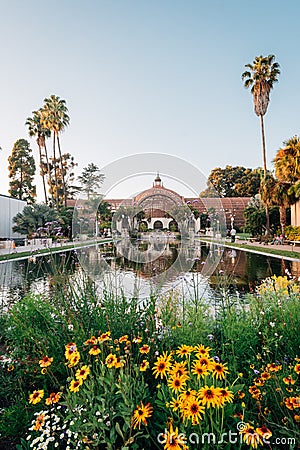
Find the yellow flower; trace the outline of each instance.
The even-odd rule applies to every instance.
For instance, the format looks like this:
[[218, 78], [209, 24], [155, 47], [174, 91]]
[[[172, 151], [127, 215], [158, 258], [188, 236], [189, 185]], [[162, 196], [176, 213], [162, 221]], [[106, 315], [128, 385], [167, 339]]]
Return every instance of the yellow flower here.
[[204, 345], [200, 345], [200, 344], [194, 347], [194, 352], [195, 352], [197, 357], [200, 357], [205, 356], [209, 357], [209, 353], [211, 350], [211, 348], [209, 347], [205, 347]]
[[82, 369], [78, 369], [75, 375], [76, 379], [80, 379], [85, 380], [90, 373], [90, 368], [86, 365], [84, 365], [80, 368]]
[[139, 427], [139, 430], [142, 422], [145, 425], [147, 425], [147, 419], [152, 416], [153, 409], [150, 404], [151, 403], [147, 403], [145, 406], [141, 401], [139, 406], [138, 404], [137, 407], [133, 414], [132, 419], [133, 428]]
[[106, 364], [108, 368], [110, 368], [114, 367], [117, 362], [117, 356], [111, 353], [106, 357], [105, 364]]
[[161, 443], [165, 444], [164, 449], [167, 450], [180, 450], [184, 448], [186, 442], [186, 438], [183, 434], [179, 433], [177, 426], [174, 430], [172, 422], [171, 424], [170, 422], [170, 428], [162, 437]]
[[227, 387], [223, 388], [219, 388], [220, 404], [221, 402], [222, 406], [226, 403], [232, 403], [233, 401], [234, 395], [232, 391], [229, 391]]
[[183, 389], [183, 388], [186, 383], [185, 378], [177, 376], [168, 380], [168, 385], [170, 389], [176, 393]]
[[80, 358], [80, 354], [77, 350], [76, 353], [75, 351], [70, 359], [69, 357], [69, 362], [68, 367], [71, 367], [69, 368], [76, 366], [79, 362]]
[[300, 364], [296, 364], [294, 368], [294, 371], [298, 374], [300, 374]]
[[72, 342], [68, 343], [70, 344], [65, 345], [65, 357], [68, 361], [71, 357], [72, 359], [73, 354], [78, 352], [76, 344]]
[[240, 434], [244, 434], [244, 435], [243, 439], [245, 443], [255, 449], [259, 446], [257, 445], [260, 444], [262, 445], [262, 441], [259, 434], [257, 432], [251, 425], [247, 423], [245, 429], [244, 428], [241, 432], [240, 430]]
[[188, 345], [183, 344], [176, 350], [176, 354], [180, 356], [181, 357], [185, 357], [189, 355], [193, 351], [193, 347]]
[[226, 364], [225, 364], [214, 362], [212, 366], [212, 376], [216, 377], [216, 379], [225, 379], [225, 375], [229, 372], [227, 367]]
[[177, 411], [181, 406], [181, 403], [179, 399], [172, 398], [171, 403], [170, 401], [169, 406], [173, 411]]
[[85, 341], [84, 344], [85, 345], [96, 345], [98, 340], [97, 339], [95, 336], [92, 336], [92, 337]]
[[169, 372], [171, 364], [171, 360], [172, 356], [164, 352], [163, 355], [158, 357], [156, 362], [154, 363], [153, 372], [154, 373], [156, 379], [159, 375], [162, 379]]
[[141, 364], [140, 365], [140, 371], [146, 371], [149, 365], [149, 362], [147, 360], [143, 360]]
[[80, 387], [83, 383], [83, 380], [82, 379], [78, 379], [76, 380], [72, 380], [70, 384], [69, 389], [72, 392], [78, 392]]
[[198, 380], [201, 376], [203, 378], [209, 374], [208, 366], [207, 366], [204, 364], [200, 364], [198, 359], [197, 361], [193, 361], [192, 369], [191, 370], [192, 374], [197, 375]]
[[199, 391], [199, 397], [201, 400], [203, 405], [204, 405], [208, 408], [221, 406], [222, 402], [220, 398], [220, 389], [213, 386], [207, 387], [209, 386], [204, 386], [206, 387], [201, 387]]
[[29, 399], [29, 403], [35, 404], [39, 403], [44, 396], [44, 390], [35, 390], [31, 395], [30, 393]]
[[101, 352], [100, 348], [96, 345], [92, 345], [94, 346], [89, 350], [89, 354], [92, 355], [96, 356], [97, 355]]
[[191, 420], [193, 425], [199, 424], [199, 420], [201, 420], [205, 410], [204, 406], [200, 404], [199, 400], [195, 399], [190, 400], [192, 401], [188, 401], [184, 408], [183, 414], [185, 419], [186, 418]]
[[119, 343], [122, 343], [127, 341], [128, 339], [128, 335], [123, 335], [123, 336], [119, 338]]

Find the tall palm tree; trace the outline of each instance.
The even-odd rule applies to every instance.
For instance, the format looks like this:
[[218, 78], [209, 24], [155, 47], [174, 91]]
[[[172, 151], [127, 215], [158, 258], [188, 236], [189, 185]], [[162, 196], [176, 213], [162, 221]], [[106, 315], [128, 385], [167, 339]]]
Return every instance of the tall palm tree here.
[[[255, 114], [260, 117], [262, 140], [263, 166], [264, 170], [264, 179], [267, 175], [266, 149], [265, 140], [264, 122], [263, 118], [267, 111], [270, 99], [270, 92], [274, 85], [278, 80], [278, 76], [280, 73], [279, 64], [275, 60], [275, 55], [269, 55], [264, 57], [262, 56], [255, 57], [255, 58], [252, 64], [246, 64], [245, 66], [247, 70], [242, 74], [242, 81], [243, 79], [245, 88], [251, 88], [251, 92], [253, 96]], [[266, 206], [266, 213], [267, 221], [266, 228], [267, 234], [269, 233], [270, 225], [268, 206]]]
[[[56, 162], [56, 141], [58, 147], [61, 170], [62, 177], [63, 199], [64, 206], [66, 206], [66, 200], [67, 200], [65, 179], [64, 175], [63, 162], [60, 143], [59, 134], [69, 125], [70, 119], [68, 115], [68, 109], [65, 102], [66, 101], [55, 95], [51, 95], [49, 98], [45, 98], [44, 101], [45, 105], [42, 109], [43, 114], [43, 118], [45, 126], [53, 133], [53, 157]], [[58, 206], [58, 202], [59, 204], [58, 194], [57, 177], [56, 179], [56, 202]], [[56, 173], [56, 170], [53, 172]]]
[[44, 164], [43, 159], [42, 148], [44, 148], [46, 160], [47, 168], [47, 172], [50, 179], [50, 193], [53, 202], [53, 195], [51, 187], [51, 173], [49, 167], [49, 163], [46, 145], [46, 138], [51, 136], [49, 130], [43, 127], [41, 115], [40, 111], [33, 111], [33, 116], [27, 118], [25, 125], [28, 126], [29, 137], [35, 137], [39, 150], [39, 158], [40, 172], [42, 176], [44, 192], [45, 199], [45, 203], [48, 204], [48, 199], [46, 187], [45, 175]]

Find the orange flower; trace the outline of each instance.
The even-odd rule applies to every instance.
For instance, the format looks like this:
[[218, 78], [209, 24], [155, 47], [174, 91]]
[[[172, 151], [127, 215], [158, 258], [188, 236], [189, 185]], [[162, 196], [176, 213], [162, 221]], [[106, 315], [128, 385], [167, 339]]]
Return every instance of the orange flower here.
[[300, 364], [296, 364], [294, 368], [294, 371], [298, 374], [300, 374]]
[[286, 384], [290, 385], [294, 385], [296, 381], [296, 380], [293, 379], [292, 376], [288, 375], [290, 376], [288, 376], [284, 378], [283, 377], [283, 382]]
[[144, 344], [143, 346], [139, 348], [140, 353], [144, 354], [148, 354], [150, 350], [150, 347], [148, 345]]
[[100, 348], [98, 347], [96, 346], [98, 345], [93, 345], [93, 347], [89, 350], [89, 354], [92, 355], [96, 356], [97, 355], [101, 352]]
[[84, 344], [85, 345], [96, 345], [97, 343], [97, 338], [94, 336], [92, 336], [92, 337], [85, 341]]
[[149, 362], [147, 360], [143, 360], [141, 364], [140, 365], [140, 371], [146, 371], [149, 365]]
[[53, 361], [53, 357], [44, 356], [39, 362], [40, 367], [44, 368], [50, 366]]
[[50, 405], [53, 404], [58, 403], [59, 399], [60, 399], [61, 393], [59, 392], [55, 393], [51, 393], [47, 399], [45, 401], [46, 405]]
[[37, 418], [35, 424], [33, 428], [33, 430], [38, 431], [39, 431], [40, 427], [41, 429], [45, 421], [45, 417], [44, 414], [40, 414]]
[[119, 338], [119, 343], [122, 343], [127, 341], [128, 339], [128, 335], [125, 335]]
[[111, 339], [110, 337], [111, 333], [110, 331], [107, 332], [102, 334], [98, 339], [99, 342], [102, 343]]

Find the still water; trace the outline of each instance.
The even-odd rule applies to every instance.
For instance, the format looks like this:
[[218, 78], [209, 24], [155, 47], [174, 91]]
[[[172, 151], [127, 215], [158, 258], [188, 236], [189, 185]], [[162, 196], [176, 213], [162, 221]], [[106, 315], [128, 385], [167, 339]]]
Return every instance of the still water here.
[[155, 292], [162, 292], [177, 290], [184, 294], [203, 298], [208, 302], [215, 301], [225, 284], [232, 294], [242, 295], [253, 291], [261, 280], [269, 276], [290, 274], [296, 278], [300, 277], [300, 261], [291, 261], [222, 247], [218, 245], [202, 242], [194, 242], [181, 248], [181, 244], [175, 241], [153, 242], [137, 240], [122, 242], [116, 245], [112, 242], [52, 255], [0, 263], [0, 306], [5, 307], [21, 298], [28, 292], [49, 293], [58, 274], [76, 282], [86, 273], [97, 284], [100, 296], [104, 289], [121, 293], [129, 297], [146, 297]]
[[258, 283], [263, 279], [272, 275], [284, 275], [288, 273], [297, 278], [300, 276], [300, 261], [289, 261], [282, 258], [276, 258], [222, 247], [203, 242], [198, 242], [186, 247], [180, 253], [180, 244], [176, 242], [163, 242], [155, 243], [140, 241], [131, 242], [127, 241], [120, 246], [110, 243], [86, 247], [80, 250], [64, 252], [50, 256], [45, 256], [15, 261], [0, 263], [0, 306], [4, 308], [30, 292], [41, 293], [49, 293], [55, 282], [57, 275], [65, 275], [67, 279], [76, 282], [86, 273], [97, 284], [100, 296], [102, 291], [107, 289], [123, 293], [127, 296], [147, 297], [154, 292], [164, 292], [176, 289], [187, 294], [203, 298], [208, 302], [215, 301], [220, 294], [220, 290], [225, 284], [232, 293], [242, 295], [254, 291]]

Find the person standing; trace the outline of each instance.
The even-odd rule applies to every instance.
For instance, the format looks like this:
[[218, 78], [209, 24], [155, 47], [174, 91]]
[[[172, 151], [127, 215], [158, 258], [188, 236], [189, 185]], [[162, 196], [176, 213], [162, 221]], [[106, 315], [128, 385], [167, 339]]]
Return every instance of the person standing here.
[[235, 242], [236, 232], [236, 231], [233, 227], [230, 232], [231, 238], [231, 242]]

